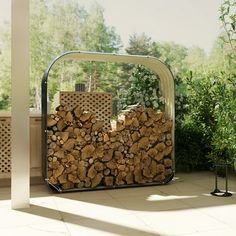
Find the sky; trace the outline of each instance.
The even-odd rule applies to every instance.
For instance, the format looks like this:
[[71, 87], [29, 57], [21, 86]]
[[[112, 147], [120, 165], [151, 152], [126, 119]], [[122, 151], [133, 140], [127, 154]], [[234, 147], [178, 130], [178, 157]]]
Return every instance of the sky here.
[[[223, 0], [97, 0], [98, 3], [103, 6], [105, 20], [107, 25], [116, 27], [116, 32], [120, 35], [125, 47], [127, 46], [129, 41], [129, 36], [136, 32], [137, 33], [144, 33], [156, 41], [162, 42], [165, 41], [171, 41], [188, 47], [197, 46], [202, 48], [208, 53], [211, 49], [214, 41], [221, 31], [221, 26], [219, 20], [219, 7]], [[0, 0], [0, 21], [9, 18], [10, 12], [10, 0]], [[78, 0], [80, 4], [88, 8], [96, 0]]]

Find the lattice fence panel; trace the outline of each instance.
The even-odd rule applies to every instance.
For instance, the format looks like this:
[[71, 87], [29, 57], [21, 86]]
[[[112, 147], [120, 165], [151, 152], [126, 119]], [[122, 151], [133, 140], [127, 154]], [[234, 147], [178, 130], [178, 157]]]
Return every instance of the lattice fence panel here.
[[0, 173], [10, 173], [11, 171], [11, 126], [9, 122], [4, 121], [0, 121]]
[[108, 93], [83, 92], [60, 92], [60, 104], [69, 106], [72, 109], [78, 106], [82, 109], [93, 113], [96, 114], [96, 118], [104, 121], [104, 127], [105, 129], [109, 129], [111, 128], [110, 119], [111, 121], [112, 111], [112, 95]]

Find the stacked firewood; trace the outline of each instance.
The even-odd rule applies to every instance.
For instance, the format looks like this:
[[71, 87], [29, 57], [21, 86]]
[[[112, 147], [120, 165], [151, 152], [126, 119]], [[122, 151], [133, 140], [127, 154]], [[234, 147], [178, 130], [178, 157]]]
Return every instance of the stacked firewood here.
[[98, 186], [111, 186], [147, 183], [154, 182], [162, 182], [172, 174], [172, 161], [171, 157], [172, 149], [171, 131], [172, 125], [172, 121], [165, 118], [164, 113], [161, 112], [157, 113], [153, 109], [140, 106], [134, 107], [120, 115], [112, 130], [105, 132], [103, 121], [96, 119], [96, 115], [82, 110], [78, 107], [72, 110], [65, 106], [58, 106], [56, 114], [48, 115], [48, 141], [48, 174], [49, 182], [54, 185], [59, 185], [62, 189], [79, 188], [94, 188]]

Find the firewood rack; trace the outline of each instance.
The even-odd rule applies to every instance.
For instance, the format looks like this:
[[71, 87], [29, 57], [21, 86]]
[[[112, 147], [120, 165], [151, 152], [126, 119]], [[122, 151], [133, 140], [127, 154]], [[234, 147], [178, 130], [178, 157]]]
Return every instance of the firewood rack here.
[[[228, 191], [228, 169], [231, 163], [230, 164], [227, 160], [225, 163], [221, 164], [215, 164], [215, 188], [211, 193], [211, 195], [219, 197], [231, 197], [232, 195], [232, 193]], [[218, 168], [223, 168], [225, 177], [225, 191], [220, 190], [218, 187]]]
[[[62, 54], [57, 57], [50, 63], [48, 67], [45, 71], [42, 80], [41, 84], [42, 94], [41, 101], [42, 123], [42, 136], [41, 134], [42, 142], [42, 175], [44, 180], [48, 187], [55, 191], [60, 193], [64, 192], [83, 191], [93, 190], [110, 189], [132, 187], [136, 187], [158, 185], [162, 185], [166, 184], [171, 181], [174, 176], [175, 171], [174, 156], [174, 142], [175, 134], [174, 136], [175, 122], [175, 88], [173, 76], [171, 72], [167, 66], [162, 62], [155, 57], [135, 55], [127, 55], [104, 53], [90, 52], [74, 51], [70, 51]], [[92, 62], [90, 61], [103, 62], [109, 62], [126, 63], [137, 64], [142, 65], [151, 70], [159, 77], [160, 81], [160, 88], [162, 95], [165, 99], [165, 114], [168, 118], [172, 120], [172, 128], [171, 132], [173, 149], [171, 154], [171, 158], [173, 162], [172, 169], [172, 174], [164, 180], [160, 182], [156, 182], [137, 184], [133, 184], [106, 186], [98, 186], [94, 188], [84, 188], [62, 189], [59, 185], [55, 185], [49, 182], [48, 175], [48, 165], [47, 156], [48, 152], [47, 145], [47, 126], [48, 104], [47, 97], [48, 99], [48, 80], [50, 72], [52, 68], [57, 62], [62, 62], [60, 61], [66, 60], [73, 61], [71, 60], [83, 61]]]

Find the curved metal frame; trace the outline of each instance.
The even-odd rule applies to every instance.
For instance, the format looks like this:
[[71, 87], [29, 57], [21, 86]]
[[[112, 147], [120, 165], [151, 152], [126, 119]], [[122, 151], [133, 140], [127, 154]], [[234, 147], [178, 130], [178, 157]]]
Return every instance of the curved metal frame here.
[[[160, 79], [160, 89], [162, 94], [165, 99], [165, 115], [173, 121], [172, 132], [172, 137], [173, 149], [172, 153], [173, 167], [173, 176], [175, 171], [174, 160], [174, 142], [175, 134], [174, 136], [175, 124], [175, 87], [173, 75], [167, 66], [162, 62], [155, 57], [135, 55], [127, 55], [104, 53], [89, 52], [75, 51], [70, 51], [65, 53], [64, 53], [57, 57], [50, 63], [43, 76], [42, 81], [42, 99], [41, 103], [42, 119], [42, 164], [43, 176], [46, 182], [47, 180], [47, 160], [46, 162], [47, 154], [47, 87], [48, 79], [50, 71], [55, 63], [64, 60], [94, 61], [101, 62], [111, 62], [126, 63], [139, 64], [143, 65], [154, 72]], [[170, 181], [173, 177], [172, 175], [166, 182], [160, 184], [164, 184]], [[56, 190], [61, 192], [61, 190], [53, 186]], [[81, 189], [76, 189], [73, 191], [81, 191]], [[146, 184], [141, 184], [142, 187]], [[130, 185], [126, 186], [130, 188]], [[125, 185], [120, 187], [126, 187]], [[84, 190], [90, 190], [89, 188]], [[62, 192], [66, 192], [63, 189]], [[116, 187], [119, 188], [119, 186]]]

